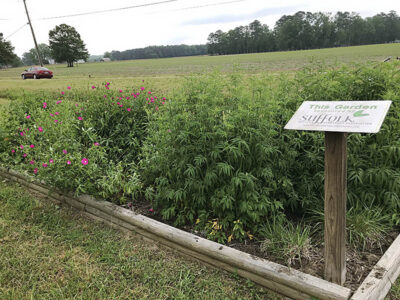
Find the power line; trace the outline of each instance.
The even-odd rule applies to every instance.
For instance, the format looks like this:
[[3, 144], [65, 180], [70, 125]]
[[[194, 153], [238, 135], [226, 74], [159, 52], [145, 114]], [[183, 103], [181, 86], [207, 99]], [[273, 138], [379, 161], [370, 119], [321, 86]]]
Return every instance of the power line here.
[[19, 31], [27, 25], [29, 23], [24, 23], [23, 25], [16, 30], [11, 34], [4, 39], [6, 39], [10, 38], [10, 37]]
[[71, 17], [81, 16], [95, 14], [105, 13], [115, 11], [124, 10], [142, 7], [152, 6], [166, 3], [175, 2], [179, 0], [168, 0], [164, 1], [150, 3], [124, 7], [112, 9], [102, 10], [89, 12], [73, 14], [60, 16], [50, 17], [38, 19], [39, 20], [46, 20], [62, 18]]

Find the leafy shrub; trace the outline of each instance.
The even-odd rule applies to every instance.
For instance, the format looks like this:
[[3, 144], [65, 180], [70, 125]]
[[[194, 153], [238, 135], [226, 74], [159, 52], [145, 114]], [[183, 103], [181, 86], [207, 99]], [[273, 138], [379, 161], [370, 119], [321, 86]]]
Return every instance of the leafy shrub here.
[[158, 111], [163, 101], [154, 96], [142, 87], [136, 90], [127, 92], [110, 89], [110, 84], [106, 83], [103, 87], [94, 87], [90, 90], [80, 91], [68, 90], [57, 95], [53, 93], [46, 95], [41, 93], [24, 96], [18, 100], [13, 101], [7, 114], [8, 121], [4, 126], [9, 135], [7, 139], [7, 152], [2, 154], [2, 162], [37, 176], [60, 189], [72, 190], [78, 193], [88, 193], [117, 201], [125, 201], [123, 197], [137, 194], [141, 186], [135, 167], [139, 157], [141, 144], [146, 137], [146, 127], [151, 114]]
[[[238, 75], [226, 76], [217, 73], [190, 77], [181, 91], [175, 95], [164, 111], [152, 124], [144, 149], [140, 172], [147, 188], [147, 194], [161, 210], [163, 217], [180, 225], [200, 219], [200, 225], [206, 228], [209, 221], [216, 220], [225, 233], [224, 238], [231, 236], [235, 221], [239, 220], [243, 225], [243, 232], [256, 233], [267, 219], [280, 217], [284, 213], [301, 216], [312, 208], [323, 208], [324, 164], [324, 133], [283, 130], [285, 125], [299, 105], [305, 100], [374, 100], [385, 99], [389, 94], [394, 102], [379, 134], [350, 134], [348, 140], [348, 196], [350, 207], [356, 204], [381, 206], [383, 214], [391, 214], [396, 222], [399, 214], [400, 136], [399, 76], [395, 66], [375, 66], [352, 69], [346, 67], [330, 70], [304, 70], [291, 79], [283, 75], [277, 78], [270, 76], [246, 79]], [[245, 238], [246, 234], [236, 234], [235, 238]]]

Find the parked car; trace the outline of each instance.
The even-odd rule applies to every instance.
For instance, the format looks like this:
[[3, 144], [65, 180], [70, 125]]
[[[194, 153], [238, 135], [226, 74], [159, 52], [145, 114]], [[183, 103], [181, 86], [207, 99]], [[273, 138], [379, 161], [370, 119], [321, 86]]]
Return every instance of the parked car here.
[[48, 69], [44, 67], [30, 67], [30, 68], [26, 70], [21, 74], [21, 78], [24, 79], [29, 78], [38, 79], [43, 78], [47, 78], [51, 79], [53, 76], [53, 72]]

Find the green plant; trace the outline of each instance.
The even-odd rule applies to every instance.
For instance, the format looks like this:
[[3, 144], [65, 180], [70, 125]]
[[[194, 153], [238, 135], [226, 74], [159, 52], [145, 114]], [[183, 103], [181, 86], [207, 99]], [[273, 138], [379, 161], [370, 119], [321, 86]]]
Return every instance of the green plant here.
[[312, 246], [311, 245], [311, 236], [313, 232], [311, 226], [301, 223], [295, 225], [285, 219], [283, 221], [279, 220], [272, 220], [264, 225], [260, 231], [260, 236], [263, 240], [260, 246], [261, 251], [265, 252], [266, 254], [279, 259], [283, 259], [287, 264], [289, 266], [293, 265], [296, 261], [301, 264], [303, 260], [309, 260], [310, 258]]

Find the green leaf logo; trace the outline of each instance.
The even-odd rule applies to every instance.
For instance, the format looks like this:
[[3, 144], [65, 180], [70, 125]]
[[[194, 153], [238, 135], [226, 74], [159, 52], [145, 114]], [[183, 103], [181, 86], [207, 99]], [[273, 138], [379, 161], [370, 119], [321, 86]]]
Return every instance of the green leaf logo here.
[[359, 111], [354, 112], [353, 116], [356, 117], [360, 117], [367, 116], [370, 114], [364, 113], [363, 114], [363, 110], [359, 110]]

